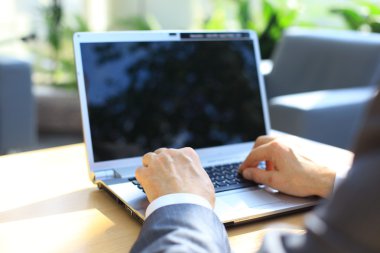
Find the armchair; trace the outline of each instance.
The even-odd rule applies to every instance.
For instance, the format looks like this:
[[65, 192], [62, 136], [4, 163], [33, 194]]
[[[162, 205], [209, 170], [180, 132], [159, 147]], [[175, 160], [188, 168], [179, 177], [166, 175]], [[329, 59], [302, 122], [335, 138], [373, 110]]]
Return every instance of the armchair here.
[[272, 128], [347, 149], [351, 148], [363, 117], [366, 107], [376, 92], [380, 79], [380, 35], [359, 33], [357, 32], [294, 29], [285, 32], [273, 55], [273, 69], [265, 78], [272, 124]]
[[36, 122], [34, 102], [32, 91], [31, 72], [29, 64], [12, 58], [0, 57], [0, 154], [3, 154], [13, 149], [21, 149], [33, 146], [37, 140]]

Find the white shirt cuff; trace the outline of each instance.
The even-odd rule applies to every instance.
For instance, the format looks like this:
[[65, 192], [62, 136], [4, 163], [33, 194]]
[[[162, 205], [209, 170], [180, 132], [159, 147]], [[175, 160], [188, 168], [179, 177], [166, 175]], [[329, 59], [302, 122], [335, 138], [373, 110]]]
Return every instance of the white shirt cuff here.
[[333, 189], [333, 193], [335, 193], [340, 184], [343, 182], [346, 176], [344, 175], [340, 175], [337, 173], [335, 177]]
[[351, 168], [351, 166], [343, 166], [345, 167], [340, 167], [336, 168], [336, 173], [334, 182], [333, 191], [332, 193], [335, 193], [337, 189], [340, 185], [345, 179], [347, 175], [347, 174]]
[[212, 207], [210, 203], [204, 198], [200, 196], [195, 194], [185, 193], [173, 193], [175, 194], [170, 194], [162, 196], [156, 199], [150, 203], [147, 209], [145, 214], [145, 218], [146, 218], [156, 210], [162, 207], [175, 204], [193, 204], [202, 206], [207, 208], [212, 209]]

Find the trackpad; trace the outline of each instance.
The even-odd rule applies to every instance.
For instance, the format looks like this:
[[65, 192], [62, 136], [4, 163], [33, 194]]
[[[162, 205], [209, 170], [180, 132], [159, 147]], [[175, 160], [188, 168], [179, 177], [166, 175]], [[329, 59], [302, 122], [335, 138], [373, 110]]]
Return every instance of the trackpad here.
[[248, 207], [251, 208], [274, 203], [279, 202], [281, 202], [281, 199], [276, 196], [278, 194], [269, 193], [266, 191], [261, 189], [259, 190], [250, 190], [242, 192], [227, 195], [221, 196], [221, 200], [230, 207], [234, 208], [235, 210]]

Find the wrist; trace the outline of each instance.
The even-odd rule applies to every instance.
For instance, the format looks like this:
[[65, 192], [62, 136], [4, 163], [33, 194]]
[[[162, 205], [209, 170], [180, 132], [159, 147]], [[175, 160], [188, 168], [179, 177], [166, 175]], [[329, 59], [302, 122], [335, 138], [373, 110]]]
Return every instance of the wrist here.
[[326, 167], [325, 167], [321, 170], [323, 171], [319, 176], [319, 181], [316, 185], [318, 186], [316, 190], [315, 195], [319, 196], [323, 198], [327, 198], [332, 192], [333, 191], [336, 173], [332, 170]]

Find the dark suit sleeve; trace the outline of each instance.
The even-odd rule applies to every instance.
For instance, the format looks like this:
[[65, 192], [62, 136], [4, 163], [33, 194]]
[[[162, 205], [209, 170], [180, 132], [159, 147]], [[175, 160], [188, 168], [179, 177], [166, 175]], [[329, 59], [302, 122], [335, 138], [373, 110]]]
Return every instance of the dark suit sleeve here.
[[268, 234], [264, 242], [261, 252], [376, 252], [380, 252], [380, 96], [378, 95], [375, 99], [358, 139], [357, 145], [355, 149], [355, 158], [353, 166], [348, 174], [346, 179], [340, 186], [332, 197], [314, 211], [306, 220], [307, 233], [304, 235], [290, 235], [278, 233]]
[[131, 252], [148, 252], [150, 253], [159, 252], [231, 252], [227, 235], [223, 225], [213, 211], [207, 208], [201, 206], [190, 204], [178, 204], [159, 208], [151, 214], [145, 222], [139, 236], [132, 249]]

